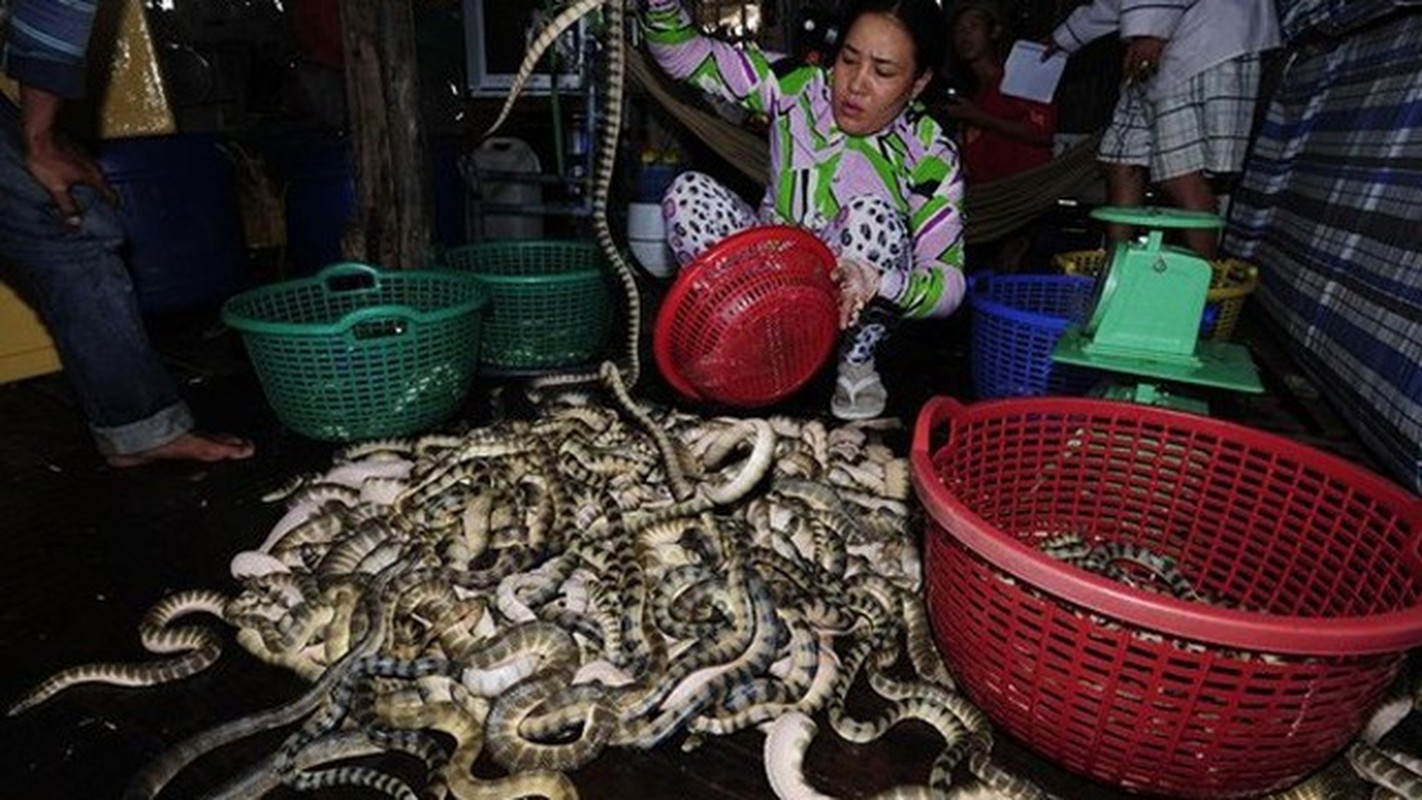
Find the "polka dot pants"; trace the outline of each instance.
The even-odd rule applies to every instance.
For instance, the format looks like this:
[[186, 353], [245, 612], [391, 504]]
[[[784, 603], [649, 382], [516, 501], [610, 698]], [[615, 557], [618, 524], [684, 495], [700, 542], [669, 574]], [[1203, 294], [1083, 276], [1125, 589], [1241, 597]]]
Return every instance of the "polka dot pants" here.
[[[679, 174], [664, 196], [662, 206], [669, 246], [680, 264], [686, 264], [729, 235], [754, 226], [774, 222], [766, 213], [758, 214], [745, 200], [705, 173], [690, 171]], [[881, 270], [906, 272], [913, 267], [912, 240], [904, 214], [883, 198], [863, 194], [845, 201], [832, 221], [806, 225], [836, 256], [874, 265]], [[898, 319], [888, 301], [876, 301], [867, 307], [859, 322], [845, 333], [842, 359], [854, 363], [869, 362]]]

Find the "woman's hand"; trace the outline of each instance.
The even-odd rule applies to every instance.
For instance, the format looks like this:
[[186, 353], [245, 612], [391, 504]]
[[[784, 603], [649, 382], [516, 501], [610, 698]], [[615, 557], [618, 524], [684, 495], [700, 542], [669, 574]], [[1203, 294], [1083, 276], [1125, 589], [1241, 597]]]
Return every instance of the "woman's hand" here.
[[878, 294], [882, 274], [877, 268], [854, 260], [841, 258], [831, 273], [831, 277], [839, 288], [840, 296], [840, 309], [839, 322], [841, 330], [847, 329], [855, 323], [866, 304]]

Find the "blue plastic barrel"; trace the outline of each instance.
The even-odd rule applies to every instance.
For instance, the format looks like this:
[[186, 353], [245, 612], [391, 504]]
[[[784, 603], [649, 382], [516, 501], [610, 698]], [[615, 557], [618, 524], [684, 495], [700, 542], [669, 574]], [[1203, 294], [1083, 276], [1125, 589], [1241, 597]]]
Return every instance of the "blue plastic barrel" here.
[[341, 241], [347, 226], [356, 211], [356, 191], [352, 147], [348, 138], [335, 132], [317, 131], [298, 131], [271, 135], [262, 140], [261, 150], [283, 203], [287, 243], [286, 260], [287, 272], [292, 275], [311, 275], [330, 264], [342, 261]]
[[[270, 135], [264, 138], [261, 147], [268, 168], [283, 199], [287, 242], [286, 264], [289, 275], [309, 275], [344, 259], [340, 242], [356, 211], [357, 201], [353, 141], [338, 132], [310, 130]], [[434, 146], [431, 165], [434, 203], [433, 237], [437, 243], [449, 246], [465, 242], [465, 185], [458, 169], [459, 150], [456, 144], [442, 143]]]
[[96, 149], [96, 160], [119, 197], [119, 215], [127, 236], [125, 255], [141, 310], [148, 313], [182, 310], [223, 300], [249, 286], [249, 270], [232, 162], [217, 136], [204, 134], [181, 134], [105, 141]]
[[642, 167], [638, 180], [634, 200], [638, 202], [660, 203], [675, 177], [685, 168], [678, 164], [649, 164]]

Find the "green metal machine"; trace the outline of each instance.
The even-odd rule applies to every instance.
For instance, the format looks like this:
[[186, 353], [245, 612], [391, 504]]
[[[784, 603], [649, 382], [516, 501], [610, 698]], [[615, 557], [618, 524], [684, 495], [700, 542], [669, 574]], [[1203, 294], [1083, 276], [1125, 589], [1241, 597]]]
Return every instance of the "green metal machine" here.
[[1238, 344], [1199, 340], [1199, 330], [1213, 273], [1210, 263], [1188, 249], [1164, 244], [1166, 229], [1219, 228], [1224, 222], [1215, 214], [1149, 207], [1143, 208], [1104, 207], [1091, 212], [1097, 220], [1136, 226], [1148, 231], [1141, 241], [1118, 243], [1097, 279], [1092, 312], [1086, 324], [1069, 326], [1055, 346], [1053, 360], [1137, 377], [1134, 383], [1115, 383], [1096, 392], [1106, 397], [1207, 413], [1207, 404], [1173, 390], [1170, 384], [1186, 384], [1259, 394], [1263, 388], [1248, 349]]

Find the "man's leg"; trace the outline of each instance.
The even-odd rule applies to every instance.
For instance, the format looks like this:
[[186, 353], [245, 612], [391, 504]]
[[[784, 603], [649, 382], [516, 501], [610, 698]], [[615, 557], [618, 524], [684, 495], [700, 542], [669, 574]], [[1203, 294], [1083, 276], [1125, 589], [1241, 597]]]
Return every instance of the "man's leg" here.
[[193, 433], [193, 415], [179, 397], [177, 386], [148, 341], [129, 274], [117, 251], [124, 237], [117, 214], [94, 190], [81, 186], [74, 192], [83, 212], [80, 226], [67, 225], [47, 192], [29, 175], [17, 134], [17, 109], [0, 99], [0, 260], [4, 260], [6, 277], [34, 304], [49, 332], [101, 453], [119, 466], [160, 458], [215, 460], [250, 456], [251, 445], [229, 437], [206, 437]]
[[[1110, 206], [1139, 207], [1144, 204], [1147, 172], [1141, 165], [1116, 163], [1102, 163], [1107, 185], [1107, 201]], [[1117, 223], [1106, 223], [1105, 229], [1108, 251], [1117, 243], [1130, 240], [1135, 234], [1133, 226]]]
[[[1157, 101], [1154, 131], [1156, 146], [1151, 157], [1151, 170], [1174, 204], [1180, 208], [1198, 211], [1218, 212], [1218, 199], [1211, 182], [1211, 176], [1226, 176], [1240, 171], [1247, 153], [1258, 87], [1260, 67], [1258, 55], [1246, 55], [1214, 66], [1191, 78], [1182, 89]], [[1218, 230], [1194, 229], [1183, 232], [1188, 246], [1206, 258], [1215, 258], [1218, 246]]]
[[[1153, 106], [1146, 96], [1144, 88], [1138, 84], [1123, 84], [1109, 125], [1103, 133], [1098, 152], [1098, 160], [1106, 180], [1107, 202], [1110, 206], [1139, 207], [1144, 204], [1147, 179], [1146, 169], [1152, 149]], [[1117, 243], [1129, 240], [1136, 234], [1132, 226], [1107, 222], [1105, 229], [1108, 252]]]
[[[1159, 182], [1161, 187], [1177, 208], [1214, 213], [1217, 209], [1217, 198], [1207, 177], [1201, 172], [1191, 172]], [[1191, 228], [1180, 231], [1187, 246], [1205, 258], [1212, 259], [1216, 257], [1219, 231], [1214, 229]]]

